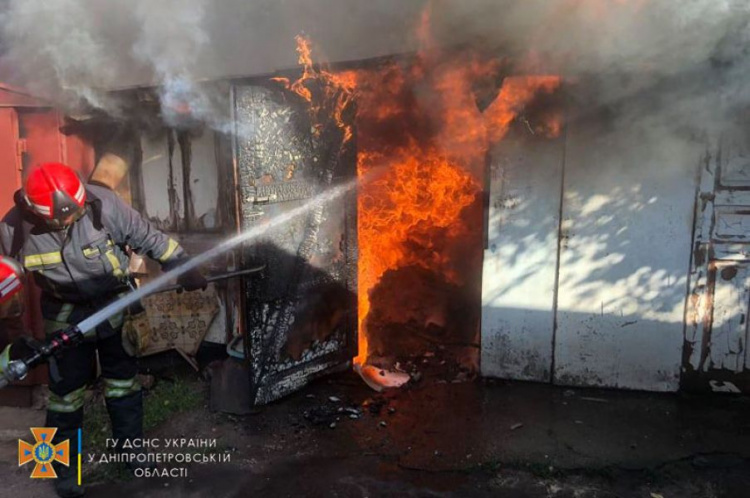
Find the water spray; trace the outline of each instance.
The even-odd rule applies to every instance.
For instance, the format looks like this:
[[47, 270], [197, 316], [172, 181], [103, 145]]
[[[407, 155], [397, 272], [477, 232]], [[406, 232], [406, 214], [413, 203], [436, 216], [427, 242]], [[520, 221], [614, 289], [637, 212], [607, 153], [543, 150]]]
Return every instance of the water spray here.
[[[169, 290], [176, 290], [178, 286], [167, 287], [171, 281], [183, 274], [196, 268], [244, 243], [259, 237], [269, 230], [286, 223], [322, 205], [333, 201], [345, 194], [357, 184], [357, 180], [353, 180], [320, 194], [298, 207], [275, 217], [264, 224], [247, 230], [221, 243], [212, 249], [190, 259], [180, 266], [162, 275], [106, 306], [80, 322], [65, 329], [54, 333], [49, 341], [39, 346], [32, 355], [24, 359], [11, 361], [0, 380], [0, 390], [11, 382], [25, 378], [31, 368], [45, 361], [64, 349], [75, 346], [94, 333], [97, 327], [114, 315], [124, 311], [142, 298], [152, 294]], [[259, 271], [255, 268], [229, 274], [230, 276]], [[221, 278], [229, 278], [226, 274]]]

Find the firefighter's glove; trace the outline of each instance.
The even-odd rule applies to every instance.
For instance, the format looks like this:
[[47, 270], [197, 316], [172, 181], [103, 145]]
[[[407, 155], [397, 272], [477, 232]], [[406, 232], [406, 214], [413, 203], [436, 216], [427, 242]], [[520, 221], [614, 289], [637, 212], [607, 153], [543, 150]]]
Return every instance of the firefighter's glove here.
[[11, 345], [8, 345], [0, 354], [0, 377], [4, 377], [5, 372], [6, 372], [11, 360], [10, 359], [10, 355]]
[[186, 291], [190, 292], [198, 290], [204, 290], [208, 287], [208, 282], [201, 272], [197, 269], [192, 269], [179, 276], [176, 283], [181, 286]]
[[17, 338], [10, 344], [6, 346], [2, 352], [0, 352], [0, 377], [2, 377], [11, 361], [22, 359], [32, 354], [34, 351], [27, 343], [27, 338], [23, 336]]

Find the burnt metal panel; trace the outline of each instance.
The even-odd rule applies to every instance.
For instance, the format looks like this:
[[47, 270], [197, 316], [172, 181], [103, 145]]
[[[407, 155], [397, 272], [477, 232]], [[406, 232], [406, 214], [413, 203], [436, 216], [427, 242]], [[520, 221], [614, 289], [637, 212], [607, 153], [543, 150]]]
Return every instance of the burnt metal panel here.
[[686, 329], [682, 384], [685, 389], [702, 390], [710, 389], [717, 392], [747, 392], [750, 388], [749, 353], [747, 343], [750, 338], [747, 319], [750, 308], [750, 189], [750, 178], [746, 147], [741, 139], [730, 135], [723, 136], [713, 154], [707, 154], [701, 172], [701, 184], [696, 197], [696, 215]]
[[[272, 228], [245, 250], [245, 263], [268, 265], [264, 277], [246, 280], [246, 351], [251, 363], [251, 398], [255, 404], [267, 403], [298, 389], [314, 378], [329, 372], [346, 368], [356, 353], [357, 308], [356, 291], [356, 192], [351, 191], [348, 195], [325, 205], [320, 205], [281, 226]], [[237, 127], [236, 157], [241, 229], [250, 229], [303, 204], [332, 185], [349, 180], [356, 175], [356, 157], [352, 143], [344, 144], [342, 132], [333, 126], [326, 126], [321, 133], [315, 133], [305, 104], [282, 90], [270, 86], [235, 86], [234, 93], [235, 118]]]
[[153, 136], [143, 135], [141, 145], [143, 156], [139, 169], [143, 180], [143, 204], [144, 212], [152, 224], [161, 230], [177, 232], [183, 231], [185, 226], [184, 213], [185, 213], [183, 191], [184, 178], [182, 165], [182, 148], [176, 145], [177, 141], [174, 130], [166, 129], [160, 134]]
[[710, 364], [715, 368], [740, 373], [745, 370], [746, 343], [748, 331], [747, 321], [748, 305], [750, 301], [750, 265], [731, 262], [717, 262], [717, 277], [714, 283], [713, 313], [711, 342], [713, 346], [708, 352], [710, 357]]
[[142, 160], [136, 169], [141, 179], [143, 211], [154, 225], [162, 230], [183, 233], [220, 232], [227, 228], [227, 217], [222, 195], [227, 190], [223, 171], [227, 166], [223, 163], [221, 142], [223, 138], [209, 129], [196, 127], [190, 130], [165, 129], [153, 136], [143, 135], [141, 141]]

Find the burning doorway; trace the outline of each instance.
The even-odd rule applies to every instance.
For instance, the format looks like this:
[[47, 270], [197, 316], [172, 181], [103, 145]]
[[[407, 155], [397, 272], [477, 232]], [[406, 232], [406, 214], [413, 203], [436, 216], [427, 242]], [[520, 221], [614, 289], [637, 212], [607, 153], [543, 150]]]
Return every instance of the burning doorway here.
[[[325, 143], [326, 129], [336, 129], [336, 138], [356, 153], [357, 187], [356, 212], [358, 352], [353, 361], [367, 383], [375, 389], [402, 383], [417, 374], [436, 374], [446, 380], [471, 377], [478, 369], [486, 194], [484, 188], [491, 147], [500, 141], [515, 122], [533, 134], [551, 136], [560, 133], [560, 115], [547, 111], [530, 114], [530, 103], [559, 89], [560, 77], [546, 75], [518, 76], [510, 62], [474, 49], [441, 50], [431, 41], [428, 12], [424, 14], [419, 31], [420, 49], [414, 56], [390, 58], [360, 63], [353, 67], [333, 69], [313, 61], [311, 41], [298, 36], [299, 63], [303, 66], [302, 76], [293, 81], [284, 77], [271, 78], [266, 94], [277, 92], [307, 108], [308, 132], [302, 127], [287, 140], [292, 146], [300, 135], [311, 134], [319, 143]], [[293, 165], [268, 176], [257, 170], [239, 184], [267, 191], [263, 178], [274, 184], [296, 183], [306, 168], [322, 179], [329, 160], [310, 151], [294, 149], [289, 157], [311, 156], [314, 163], [300, 169], [299, 165], [308, 161], [288, 160]], [[279, 111], [253, 102], [261, 116], [276, 115]], [[242, 172], [244, 150], [253, 148], [240, 145], [240, 168]], [[323, 345], [329, 336], [325, 334], [312, 342]], [[252, 302], [263, 302], [268, 296], [253, 296]], [[265, 126], [253, 126], [253, 134]], [[260, 199], [255, 191], [249, 197]]]
[[491, 147], [502, 139], [517, 120], [532, 134], [551, 136], [559, 134], [561, 119], [554, 106], [541, 107], [544, 111], [531, 113], [531, 103], [558, 90], [560, 77], [546, 75], [514, 76], [510, 62], [474, 49], [441, 49], [431, 40], [428, 10], [418, 30], [421, 50], [413, 57], [380, 61], [373, 67], [339, 72], [338, 81], [356, 96], [357, 118], [358, 173], [361, 180], [358, 202], [359, 273], [359, 353], [354, 362], [372, 388], [401, 382], [384, 371], [407, 373], [436, 373], [444, 379], [467, 378], [477, 371], [479, 352], [479, 329], [486, 204], [485, 187]]
[[[345, 367], [350, 359], [373, 389], [401, 383], [416, 375], [437, 374], [441, 379], [469, 378], [478, 369], [485, 203], [484, 185], [491, 146], [501, 140], [520, 115], [523, 127], [534, 134], [554, 135], [559, 132], [559, 117], [553, 113], [538, 113], [530, 120], [520, 114], [536, 97], [553, 93], [561, 83], [557, 76], [510, 76], [512, 68], [506, 61], [471, 50], [441, 51], [433, 47], [425, 31], [422, 50], [416, 56], [383, 59], [336, 70], [312, 62], [310, 41], [298, 37], [302, 76], [295, 80], [277, 76], [257, 86], [234, 86], [236, 122], [252, 125], [238, 131], [237, 160], [242, 225], [262, 223], [269, 213], [280, 213], [322, 188], [350, 177], [355, 169], [358, 180], [355, 202], [325, 208], [320, 218], [304, 220], [300, 226], [272, 237], [269, 251], [252, 251], [284, 285], [249, 285], [247, 325], [259, 397], [256, 401], [269, 401], [330, 370]], [[328, 313], [341, 317], [322, 329], [304, 332], [305, 313], [326, 314], [324, 303], [309, 299], [327, 289], [340, 288], [342, 296], [356, 295], [356, 302]], [[283, 252], [315, 267], [297, 274], [284, 267], [294, 259], [277, 256]], [[307, 252], [308, 233], [314, 234], [315, 246]], [[346, 317], [358, 317], [354, 325]]]

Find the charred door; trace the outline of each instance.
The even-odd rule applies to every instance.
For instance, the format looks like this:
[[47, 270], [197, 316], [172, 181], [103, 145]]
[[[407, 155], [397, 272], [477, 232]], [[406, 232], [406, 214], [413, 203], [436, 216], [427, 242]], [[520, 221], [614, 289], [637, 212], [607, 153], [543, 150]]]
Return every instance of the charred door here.
[[[356, 286], [356, 193], [352, 190], [343, 198], [310, 210], [283, 225], [270, 227], [263, 237], [244, 249], [246, 264], [264, 263], [268, 266], [262, 277], [247, 280], [245, 291], [245, 329], [247, 333], [246, 352], [251, 364], [251, 396], [255, 404], [268, 403], [301, 387], [315, 377], [347, 368], [356, 352], [357, 309]], [[317, 194], [356, 175], [356, 155], [351, 144], [344, 144], [343, 134], [332, 130], [322, 133], [315, 132], [305, 105], [280, 89], [262, 86], [236, 86], [233, 91], [236, 131], [236, 160], [240, 225], [243, 230], [269, 223], [275, 217], [307, 203]]]

